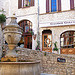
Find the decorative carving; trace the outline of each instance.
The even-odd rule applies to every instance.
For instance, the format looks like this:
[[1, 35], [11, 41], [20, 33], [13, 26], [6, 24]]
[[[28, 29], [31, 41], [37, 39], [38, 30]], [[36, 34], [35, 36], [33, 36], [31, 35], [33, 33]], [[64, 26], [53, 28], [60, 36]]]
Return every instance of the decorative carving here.
[[17, 44], [20, 40], [22, 33], [22, 28], [18, 25], [16, 21], [16, 17], [11, 17], [11, 23], [10, 21], [9, 25], [5, 26], [4, 29], [4, 35], [5, 39], [8, 44], [9, 50], [8, 50], [6, 55], [4, 56], [6, 57], [10, 57], [8, 58], [12, 57], [16, 57], [15, 58], [18, 56], [15, 51], [15, 48]]

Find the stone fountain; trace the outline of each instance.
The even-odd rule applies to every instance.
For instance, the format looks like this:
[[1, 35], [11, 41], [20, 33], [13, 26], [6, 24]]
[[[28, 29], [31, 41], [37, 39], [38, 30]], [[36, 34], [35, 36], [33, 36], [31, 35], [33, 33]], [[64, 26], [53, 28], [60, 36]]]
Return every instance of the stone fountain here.
[[[40, 62], [38, 61], [34, 61], [30, 62], [32, 61], [26, 62], [18, 62], [18, 53], [17, 55], [15, 51], [17, 43], [19, 42], [22, 34], [22, 28], [18, 25], [16, 21], [16, 17], [11, 17], [11, 22], [9, 23], [10, 24], [4, 27], [4, 31], [2, 32], [4, 32], [4, 36], [6, 41], [8, 44], [9, 51], [8, 49], [5, 56], [6, 57], [1, 58], [2, 63], [1, 61], [0, 64], [0, 75], [40, 75]], [[9, 59], [9, 63], [8, 61]]]
[[15, 49], [16, 47], [18, 42], [20, 41], [22, 33], [22, 28], [18, 25], [16, 21], [16, 17], [11, 17], [11, 22], [9, 23], [10, 24], [4, 27], [4, 32], [3, 32], [5, 39], [8, 44], [9, 51], [8, 49], [5, 56], [5, 58], [2, 58], [2, 61], [5, 61], [9, 59], [11, 61], [17, 61], [18, 53], [17, 55]]

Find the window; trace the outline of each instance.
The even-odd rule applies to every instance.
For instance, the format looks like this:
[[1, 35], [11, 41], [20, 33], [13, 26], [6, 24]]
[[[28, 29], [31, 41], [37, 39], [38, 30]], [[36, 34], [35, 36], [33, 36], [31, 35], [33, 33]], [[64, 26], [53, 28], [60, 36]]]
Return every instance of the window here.
[[52, 12], [61, 11], [61, 0], [46, 0], [46, 12]]
[[63, 33], [62, 33], [60, 37], [61, 43], [61, 48], [75, 48], [75, 31], [68, 31]]
[[18, 8], [24, 8], [25, 7], [34, 6], [34, 0], [18, 0]]
[[28, 33], [26, 32], [32, 31], [32, 22], [31, 22], [28, 20], [23, 20], [25, 21], [20, 21], [22, 22], [18, 23], [23, 29], [23, 33]]
[[57, 4], [56, 0], [51, 0], [51, 12], [56, 12], [57, 10]]

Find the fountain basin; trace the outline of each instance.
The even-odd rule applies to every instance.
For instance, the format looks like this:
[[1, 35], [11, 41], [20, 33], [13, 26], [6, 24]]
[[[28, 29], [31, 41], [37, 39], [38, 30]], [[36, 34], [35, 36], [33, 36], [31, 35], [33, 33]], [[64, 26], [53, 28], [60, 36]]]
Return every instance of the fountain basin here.
[[40, 62], [38, 61], [34, 61], [36, 62], [0, 62], [0, 75], [40, 75]]

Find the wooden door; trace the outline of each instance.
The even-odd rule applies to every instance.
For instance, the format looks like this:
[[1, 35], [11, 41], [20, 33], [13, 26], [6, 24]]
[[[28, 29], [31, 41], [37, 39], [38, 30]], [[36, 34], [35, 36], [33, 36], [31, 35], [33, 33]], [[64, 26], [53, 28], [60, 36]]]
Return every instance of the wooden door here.
[[43, 34], [43, 41], [42, 39], [43, 48], [42, 46], [43, 51], [50, 52], [52, 52], [52, 34]]
[[28, 35], [29, 36], [25, 36], [24, 39], [24, 47], [27, 48], [32, 49], [32, 36]]

